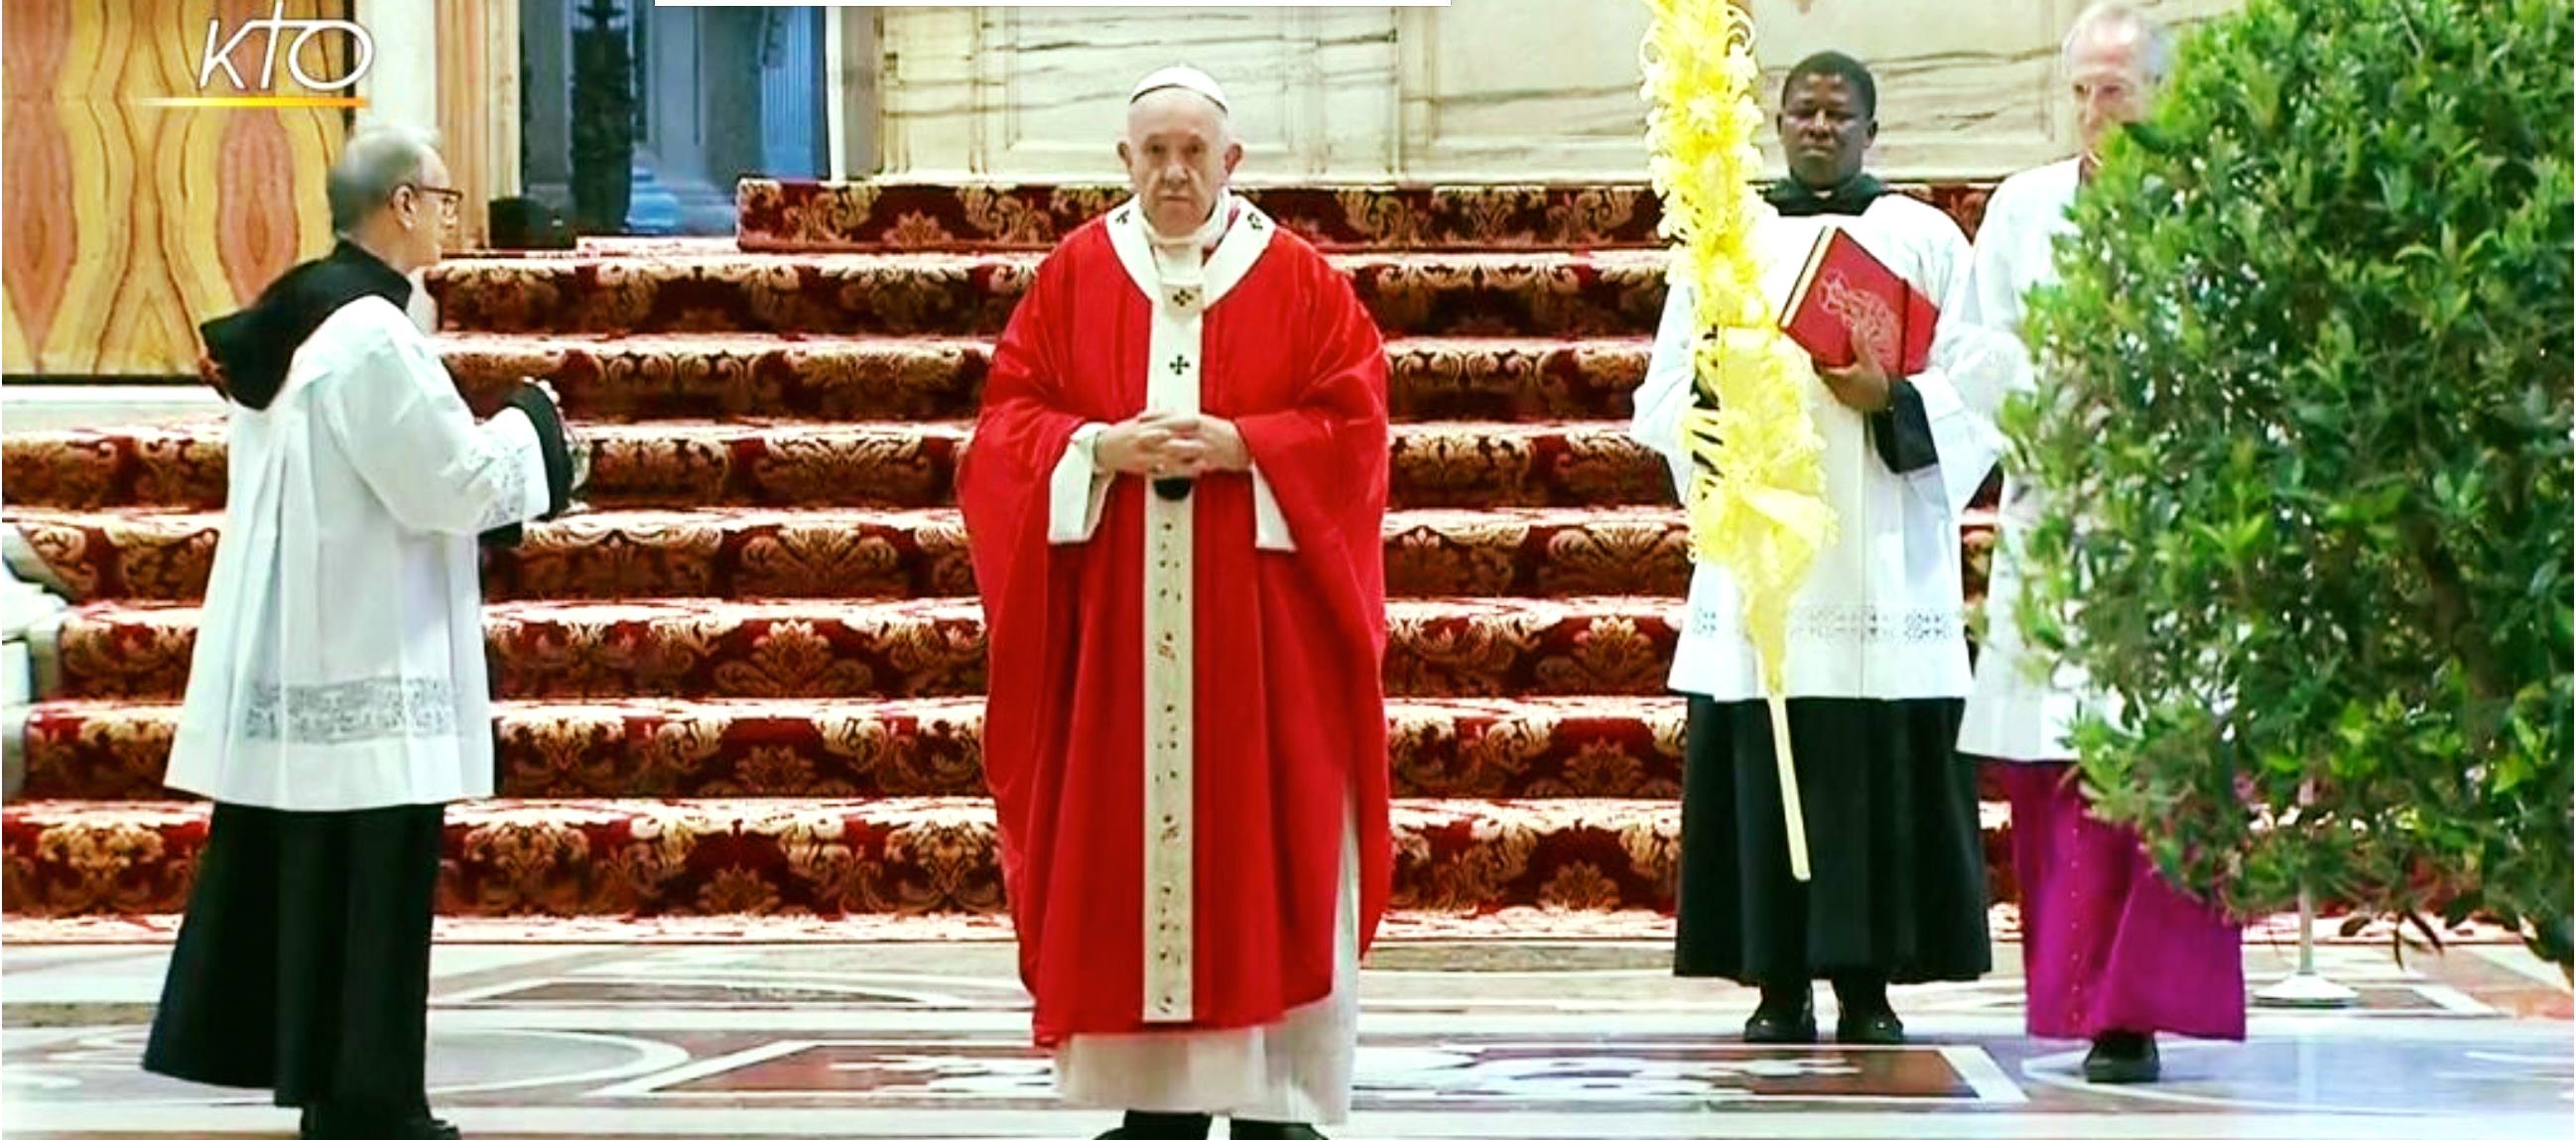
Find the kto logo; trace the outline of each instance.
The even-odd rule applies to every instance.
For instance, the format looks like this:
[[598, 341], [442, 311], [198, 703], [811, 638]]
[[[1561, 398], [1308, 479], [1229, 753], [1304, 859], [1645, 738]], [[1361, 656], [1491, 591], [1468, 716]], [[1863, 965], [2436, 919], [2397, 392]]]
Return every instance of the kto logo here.
[[[270, 16], [248, 20], [226, 38], [220, 17], [208, 18], [203, 51], [197, 65], [197, 96], [144, 99], [143, 104], [172, 107], [334, 107], [353, 108], [366, 106], [365, 98], [339, 94], [361, 81], [373, 61], [374, 47], [370, 34], [359, 24], [349, 20], [288, 18], [286, 0], [275, 0]], [[351, 62], [346, 74], [334, 79], [317, 78], [306, 72], [302, 56], [307, 45], [334, 32], [348, 37]], [[258, 31], [268, 33], [256, 86], [247, 83], [234, 61], [235, 52]], [[275, 84], [282, 44], [287, 73], [307, 94], [277, 94]], [[230, 84], [230, 94], [211, 89], [219, 75]]]

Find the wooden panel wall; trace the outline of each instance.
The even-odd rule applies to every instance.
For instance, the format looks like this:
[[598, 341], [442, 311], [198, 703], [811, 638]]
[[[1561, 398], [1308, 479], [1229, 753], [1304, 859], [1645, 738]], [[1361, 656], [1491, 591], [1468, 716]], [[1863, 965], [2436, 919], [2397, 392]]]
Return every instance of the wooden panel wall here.
[[[164, 109], [135, 105], [140, 97], [193, 95], [209, 18], [221, 14], [226, 31], [271, 12], [271, 0], [7, 0], [0, 136], [0, 212], [6, 215], [0, 250], [0, 313], [5, 313], [5, 372], [55, 377], [186, 374], [195, 370], [197, 323], [236, 308], [295, 262], [325, 252], [331, 242], [323, 176], [346, 132], [341, 109]], [[327, 60], [308, 50], [305, 69], [316, 76], [342, 74], [347, 66], [345, 37], [315, 37]], [[346, 18], [345, 0], [289, 0], [289, 16]], [[255, 84], [265, 36], [254, 36], [235, 53], [235, 66]], [[277, 82], [292, 87], [281, 59]]]

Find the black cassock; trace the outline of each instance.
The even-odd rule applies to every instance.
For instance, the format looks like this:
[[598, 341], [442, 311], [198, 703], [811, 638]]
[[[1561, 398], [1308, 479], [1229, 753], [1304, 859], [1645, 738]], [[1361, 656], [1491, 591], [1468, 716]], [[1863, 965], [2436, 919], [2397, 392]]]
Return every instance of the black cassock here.
[[1688, 701], [1676, 974], [1723, 977], [1750, 984], [1860, 975], [1900, 983], [1974, 980], [1991, 968], [1975, 770], [1952, 752], [1963, 701], [1794, 698], [1788, 705], [1806, 824], [1812, 880], [1801, 884], [1791, 877], [1768, 708], [1762, 701], [1717, 703], [1695, 695]]
[[432, 926], [443, 829], [444, 805], [403, 806], [353, 812], [292, 812], [218, 803], [143, 1062], [147, 1071], [206, 1084], [274, 1090], [275, 1103], [290, 1107], [326, 1105], [400, 1117], [425, 1112], [425, 1038]]

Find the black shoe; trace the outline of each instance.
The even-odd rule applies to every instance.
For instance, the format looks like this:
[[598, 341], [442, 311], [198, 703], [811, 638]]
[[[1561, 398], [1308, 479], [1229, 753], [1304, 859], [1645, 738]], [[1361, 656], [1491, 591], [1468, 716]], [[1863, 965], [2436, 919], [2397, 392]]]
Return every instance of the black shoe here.
[[1749, 1044], [1812, 1044], [1817, 1040], [1818, 1032], [1814, 1006], [1812, 982], [1793, 985], [1763, 986], [1763, 997], [1755, 1012], [1744, 1025], [1743, 1040]]
[[454, 1125], [423, 1113], [394, 1122], [319, 1106], [308, 1106], [303, 1111], [299, 1134], [302, 1140], [461, 1140], [461, 1133]]
[[1098, 1140], [1204, 1140], [1213, 1122], [1211, 1116], [1196, 1114], [1152, 1113], [1128, 1111], [1120, 1127], [1104, 1134]]
[[2082, 1065], [2087, 1082], [2103, 1084], [2130, 1084], [2155, 1083], [2161, 1076], [2160, 1055], [2152, 1034], [2114, 1031], [2097, 1038]]
[[1879, 977], [1860, 976], [1834, 979], [1834, 987], [1838, 1006], [1837, 1043], [1871, 1045], [1899, 1045], [1905, 1042], [1904, 1026], [1889, 1004], [1886, 981]]
[[1314, 1127], [1304, 1124], [1289, 1124], [1242, 1120], [1230, 1120], [1230, 1137], [1234, 1140], [1327, 1140]]
[[1838, 1016], [1836, 1039], [1841, 1044], [1889, 1046], [1905, 1044], [1906, 1038], [1903, 1023], [1892, 1010], [1846, 1011]]

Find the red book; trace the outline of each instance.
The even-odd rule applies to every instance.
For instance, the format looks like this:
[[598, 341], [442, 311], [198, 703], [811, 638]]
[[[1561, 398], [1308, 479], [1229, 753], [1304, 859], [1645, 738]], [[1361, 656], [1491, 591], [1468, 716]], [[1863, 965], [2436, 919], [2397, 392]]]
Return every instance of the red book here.
[[1938, 314], [1937, 306], [1840, 228], [1828, 225], [1817, 238], [1783, 310], [1780, 328], [1821, 366], [1841, 368], [1853, 363], [1854, 330], [1879, 364], [1892, 378], [1920, 373], [1928, 360]]

